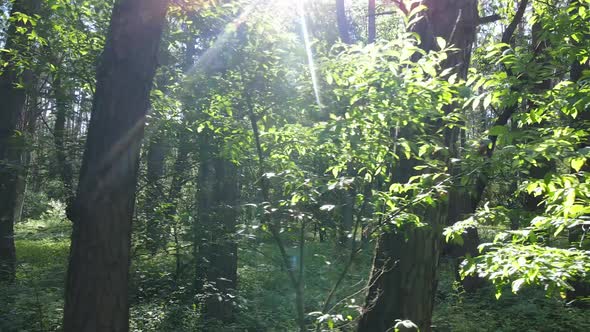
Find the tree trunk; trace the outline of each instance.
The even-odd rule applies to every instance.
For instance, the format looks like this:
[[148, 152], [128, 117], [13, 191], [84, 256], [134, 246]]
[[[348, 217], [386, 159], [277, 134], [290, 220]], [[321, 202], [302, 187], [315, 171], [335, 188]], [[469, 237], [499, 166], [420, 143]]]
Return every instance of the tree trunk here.
[[[368, 332], [379, 332], [392, 331], [395, 324], [395, 319], [410, 320], [420, 327], [420, 331], [429, 331], [434, 301], [433, 300], [436, 287], [435, 279], [438, 262], [439, 230], [434, 229], [430, 226], [422, 227], [408, 226], [393, 232], [386, 233], [380, 236], [376, 246], [369, 291], [357, 331]], [[436, 225], [438, 220], [431, 223]]]
[[[481, 201], [488, 182], [486, 177], [480, 175], [475, 180], [474, 184], [466, 188], [459, 185], [455, 185], [450, 189], [449, 196], [449, 213], [447, 219], [447, 225], [451, 225], [474, 213]], [[450, 253], [457, 263], [467, 256], [474, 256], [478, 254], [479, 236], [477, 228], [470, 228], [463, 236], [464, 242], [462, 246], [458, 246], [451, 244], [447, 244], [446, 251]], [[511, 22], [502, 35], [502, 42], [508, 44], [513, 44], [514, 40], [513, 36], [518, 25], [522, 20], [528, 5], [528, 0], [520, 0], [517, 11]], [[503, 110], [492, 126], [502, 126], [506, 125], [511, 116], [517, 110], [517, 106], [513, 106]], [[468, 292], [473, 291], [481, 286], [483, 282], [482, 278], [474, 277], [466, 277], [462, 282], [464, 289]], [[492, 148], [487, 150], [486, 156], [488, 159], [492, 157], [496, 141], [498, 136], [489, 136], [492, 143]], [[452, 174], [456, 175], [460, 174], [460, 165], [452, 165], [451, 170]], [[451, 149], [451, 153], [458, 159], [458, 149]], [[464, 70], [468, 70], [468, 66], [464, 66]], [[467, 75], [464, 71], [461, 75]], [[465, 54], [465, 56], [470, 56], [470, 54]], [[457, 277], [459, 277], [458, 270]]]
[[165, 214], [161, 213], [159, 207], [164, 199], [162, 182], [164, 174], [164, 168], [166, 153], [166, 143], [164, 138], [162, 137], [163, 133], [155, 133], [149, 144], [147, 155], [147, 188], [145, 205], [146, 217], [146, 234], [147, 238], [146, 243], [147, 248], [153, 256], [161, 247], [165, 246], [167, 237]]
[[53, 131], [56, 156], [55, 154], [57, 168], [55, 172], [62, 181], [64, 188], [64, 194], [67, 204], [70, 205], [73, 195], [73, 170], [67, 158], [66, 136], [67, 132], [66, 127], [66, 122], [69, 111], [68, 109], [70, 101], [68, 99], [62, 79], [59, 74], [54, 77], [53, 84], [54, 95], [56, 103], [55, 120]]
[[64, 332], [101, 331], [129, 331], [128, 272], [130, 257], [131, 225], [135, 201], [139, 156], [150, 92], [157, 65], [157, 55], [168, 6], [168, 0], [120, 0], [115, 4], [105, 47], [97, 73], [97, 84], [78, 188], [72, 211], [73, 231], [66, 285], [64, 320]]
[[351, 42], [349, 24], [346, 13], [345, 0], [336, 0], [336, 4], [337, 22], [340, 39], [341, 39], [343, 43], [350, 44]]
[[[547, 53], [548, 42], [542, 37], [543, 33], [543, 28], [541, 23], [537, 22], [532, 25], [532, 51], [536, 58], [532, 61], [536, 61], [542, 64], [549, 61]], [[542, 179], [555, 168], [555, 163], [552, 161], [548, 161], [543, 158], [538, 158], [537, 165], [530, 165], [528, 172], [528, 177], [534, 179]], [[523, 207], [525, 211], [537, 214], [542, 214], [544, 210], [542, 196], [536, 196], [532, 194], [524, 194]], [[541, 94], [547, 92], [552, 88], [552, 80], [549, 78], [545, 78], [534, 86], [534, 93]], [[539, 106], [532, 100], [528, 100], [528, 105], [529, 111]], [[532, 128], [539, 128], [540, 124], [534, 124], [529, 127]]]
[[200, 164], [198, 183], [198, 217], [195, 238], [198, 249], [197, 256], [197, 289], [203, 299], [203, 317], [206, 322], [216, 321], [223, 322], [231, 322], [234, 317], [234, 301], [232, 295], [235, 291], [237, 284], [237, 245], [235, 236], [238, 213], [238, 199], [239, 191], [237, 167], [221, 155], [220, 143], [209, 137], [201, 137]]
[[[8, 64], [1, 72], [0, 81], [0, 281], [10, 282], [14, 280], [16, 261], [16, 253], [14, 241], [14, 220], [17, 202], [18, 179], [22, 170], [20, 163], [23, 143], [22, 135], [17, 134], [18, 123], [22, 116], [26, 99], [26, 88], [30, 85], [32, 78], [31, 72], [27, 69], [20, 75], [17, 60], [7, 53], [1, 53], [2, 60]], [[7, 40], [4, 48], [14, 50], [21, 55], [26, 54], [29, 43], [26, 39], [26, 35], [22, 35], [16, 31], [24, 28], [27, 32], [31, 26], [20, 19], [9, 26], [6, 35]], [[10, 14], [21, 13], [28, 15], [32, 15], [38, 12], [40, 5], [39, 0], [15, 0]], [[25, 88], [16, 85], [22, 84]]]
[[368, 43], [374, 43], [376, 39], [376, 5], [375, 0], [369, 0], [368, 3]]
[[[370, 286], [365, 305], [358, 327], [358, 332], [383, 332], [393, 329], [396, 319], [410, 319], [423, 331], [430, 331], [436, 281], [436, 271], [440, 250], [442, 224], [446, 216], [445, 204], [441, 202], [438, 208], [427, 208], [421, 213], [423, 220], [429, 225], [419, 228], [409, 225], [395, 231], [383, 233], [378, 240], [369, 284]], [[472, 44], [474, 40], [478, 19], [477, 0], [426, 0], [421, 3], [428, 7], [424, 18], [412, 28], [421, 36], [421, 48], [427, 51], [437, 49], [436, 37], [441, 36], [460, 50], [449, 54], [445, 64], [446, 68], [455, 68], [458, 75], [465, 77], [469, 66]], [[402, 162], [393, 173], [400, 177], [395, 181], [403, 183], [416, 172], [412, 168], [413, 161]], [[449, 145], [453, 134], [448, 132], [444, 134]]]
[[342, 220], [339, 237], [338, 244], [344, 247], [350, 247], [352, 243], [355, 239], [351, 238], [353, 231], [353, 223], [355, 206], [355, 202], [356, 194], [354, 189], [347, 189], [342, 192], [343, 200], [343, 204], [341, 210]]
[[[21, 162], [22, 172], [20, 172], [17, 180], [16, 195], [16, 204], [14, 220], [16, 224], [22, 220], [25, 200], [25, 195], [27, 190], [29, 174], [29, 170], [31, 163], [31, 149], [28, 148], [21, 152]], [[28, 101], [26, 106], [27, 110], [24, 115], [20, 130], [28, 136], [28, 137], [33, 138], [35, 134], [38, 111], [37, 107], [38, 95], [37, 82], [33, 81], [31, 84], [32, 90], [28, 97]]]

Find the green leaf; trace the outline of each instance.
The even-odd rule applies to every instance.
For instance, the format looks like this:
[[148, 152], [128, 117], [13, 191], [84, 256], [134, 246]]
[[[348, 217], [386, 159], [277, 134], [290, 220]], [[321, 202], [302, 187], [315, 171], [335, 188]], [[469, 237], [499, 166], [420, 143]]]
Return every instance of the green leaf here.
[[332, 211], [335, 207], [335, 205], [326, 204], [326, 205], [321, 206], [320, 209], [322, 211]]
[[508, 133], [508, 128], [505, 126], [495, 126], [491, 128], [490, 128], [488, 132], [489, 135], [493, 136], [497, 136], [504, 135]]
[[517, 293], [520, 289], [524, 283], [525, 281], [525, 279], [524, 278], [520, 278], [515, 280], [512, 282], [512, 291], [513, 293]]
[[570, 163], [572, 168], [577, 172], [579, 172], [582, 168], [586, 162], [586, 158], [582, 157], [578, 157], [580, 158], [576, 158], [572, 159]]
[[438, 45], [440, 50], [444, 50], [447, 44], [445, 39], [441, 37], [436, 37], [437, 46]]

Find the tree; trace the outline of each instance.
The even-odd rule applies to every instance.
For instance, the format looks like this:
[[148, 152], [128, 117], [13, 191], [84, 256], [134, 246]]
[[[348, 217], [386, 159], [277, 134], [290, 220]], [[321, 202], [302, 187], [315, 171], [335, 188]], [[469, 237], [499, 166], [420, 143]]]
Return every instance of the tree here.
[[368, 43], [374, 43], [376, 38], [376, 5], [375, 0], [369, 0], [368, 3]]
[[340, 38], [343, 42], [347, 44], [351, 42], [349, 25], [347, 16], [346, 11], [345, 0], [336, 0], [336, 6], [337, 22]]
[[[492, 92], [494, 108], [503, 110], [489, 133], [494, 135], [490, 141], [495, 153], [488, 152], [493, 170], [511, 160], [509, 173], [521, 177], [506, 195], [518, 196], [523, 199], [512, 206], [504, 206], [503, 202], [497, 202], [495, 207], [489, 207], [487, 203], [463, 224], [476, 226], [489, 220], [508, 219], [506, 210], [517, 218], [517, 228], [497, 234], [493, 242], [481, 245], [482, 255], [466, 260], [461, 275], [477, 275], [487, 278], [496, 285], [496, 296], [500, 297], [505, 286], [509, 286], [515, 294], [526, 285], [543, 285], [548, 295], [573, 290], [572, 281], [587, 279], [590, 263], [589, 256], [582, 243], [564, 245], [560, 243], [564, 230], [586, 224], [587, 209], [589, 198], [587, 194], [588, 174], [583, 168], [587, 158], [586, 150], [580, 148], [587, 139], [587, 132], [584, 128], [588, 85], [582, 80], [575, 83], [576, 75], [567, 78], [566, 73], [571, 74], [571, 63], [577, 61], [583, 65], [587, 60], [581, 44], [589, 10], [577, 8], [584, 3], [576, 1], [568, 4], [561, 2], [533, 3], [533, 27], [529, 30], [532, 35], [532, 45], [527, 41], [524, 47], [510, 46], [504, 37], [501, 44], [491, 46], [492, 54], [504, 53], [497, 62], [505, 71], [493, 74], [488, 78], [481, 78]], [[566, 36], [574, 35], [575, 43], [570, 44]], [[514, 125], [509, 127], [504, 126], [510, 116]], [[511, 24], [506, 31], [517, 29], [515, 24]], [[520, 6], [526, 6], [526, 0], [522, 0]], [[512, 83], [507, 89], [506, 81]]]
[[[366, 302], [358, 327], [358, 331], [385, 331], [393, 328], [395, 319], [410, 319], [423, 331], [430, 331], [430, 326], [436, 286], [436, 274], [440, 252], [440, 240], [442, 225], [447, 209], [442, 201], [437, 206], [426, 208], [420, 215], [427, 225], [420, 227], [409, 224], [400, 229], [383, 232], [378, 238]], [[449, 68], [460, 77], [466, 77], [473, 43], [478, 22], [477, 1], [471, 0], [462, 1], [422, 1], [427, 8], [422, 18], [412, 29], [420, 35], [420, 47], [427, 52], [441, 47], [440, 37], [459, 50], [449, 54], [444, 63], [444, 68]], [[392, 170], [394, 182], [405, 183], [413, 176], [419, 174], [414, 169], [416, 160], [401, 160], [399, 165]], [[452, 130], [444, 129], [445, 144], [451, 152], [458, 136]], [[404, 128], [399, 135], [406, 138], [413, 137], [413, 133]], [[444, 110], [448, 115], [453, 109], [453, 105], [446, 105]], [[435, 125], [433, 133], [441, 129]]]
[[127, 289], [130, 248], [131, 224], [135, 200], [139, 155], [151, 87], [157, 64], [158, 49], [169, 3], [165, 0], [121, 0], [115, 4], [105, 47], [97, 73], [97, 84], [77, 194], [72, 207], [73, 232], [66, 286], [64, 324], [64, 331], [128, 331], [129, 306]]
[[239, 191], [237, 167], [223, 153], [221, 144], [215, 141], [214, 134], [206, 130], [201, 138], [199, 178], [198, 176], [198, 233], [194, 245], [198, 247], [198, 254], [197, 274], [199, 281], [198, 290], [204, 299], [204, 305], [203, 314], [206, 321], [231, 322], [234, 317], [233, 293], [237, 287], [237, 273], [238, 255], [236, 238], [236, 229], [238, 214], [238, 201]]
[[6, 34], [7, 40], [4, 48], [9, 52], [2, 52], [0, 58], [0, 65], [6, 65], [0, 72], [0, 141], [0, 281], [13, 281], [15, 272], [16, 254], [14, 242], [14, 225], [15, 211], [17, 207], [17, 183], [21, 169], [20, 162], [23, 143], [17, 129], [23, 115], [26, 98], [27, 89], [32, 81], [31, 72], [25, 69], [27, 64], [22, 62], [32, 44], [28, 37], [32, 27], [31, 17], [39, 10], [40, 4], [39, 0], [16, 0], [13, 5], [11, 11], [11, 22]]

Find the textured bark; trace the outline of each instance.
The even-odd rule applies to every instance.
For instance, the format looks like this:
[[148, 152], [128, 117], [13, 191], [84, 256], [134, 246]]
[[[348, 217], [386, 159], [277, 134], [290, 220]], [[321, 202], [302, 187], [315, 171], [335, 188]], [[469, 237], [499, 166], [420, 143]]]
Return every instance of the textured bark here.
[[[410, 319], [423, 331], [430, 331], [436, 281], [436, 272], [440, 250], [441, 233], [443, 222], [446, 218], [445, 204], [441, 203], [438, 208], [423, 208], [420, 214], [428, 226], [419, 228], [408, 226], [392, 231], [383, 233], [378, 240], [369, 284], [370, 286], [365, 305], [358, 327], [358, 332], [381, 332], [393, 330], [396, 319]], [[454, 69], [460, 77], [466, 77], [471, 55], [471, 49], [478, 23], [477, 0], [426, 0], [421, 3], [428, 7], [424, 17], [412, 29], [421, 36], [421, 48], [427, 51], [437, 49], [436, 37], [442, 37], [460, 50], [455, 53], [450, 54], [444, 66]], [[411, 176], [417, 173], [412, 167], [413, 161], [402, 161], [393, 172], [398, 177], [394, 181], [404, 183]], [[445, 132], [445, 139], [449, 146], [452, 142], [453, 132]], [[402, 133], [402, 137], [411, 137], [413, 133]]]
[[[15, 63], [16, 59], [8, 53], [1, 53], [2, 60], [9, 64], [0, 70], [0, 281], [6, 281], [10, 282], [14, 280], [16, 261], [16, 251], [14, 243], [14, 221], [18, 200], [18, 181], [22, 168], [20, 163], [23, 143], [21, 135], [17, 134], [18, 123], [23, 114], [26, 98], [26, 88], [31, 84], [31, 72], [25, 69], [21, 72]], [[25, 36], [16, 31], [23, 28], [27, 31], [31, 26], [20, 20], [9, 26], [6, 35], [7, 40], [4, 48], [20, 54], [27, 52], [30, 45]], [[37, 13], [40, 5], [39, 0], [15, 0], [10, 14], [19, 13], [30, 15]]]
[[380, 332], [391, 331], [397, 319], [410, 320], [420, 327], [421, 331], [430, 331], [433, 303], [432, 299], [436, 288], [434, 280], [438, 263], [439, 242], [438, 237], [439, 231], [428, 227], [406, 227], [393, 232], [386, 233], [379, 237], [375, 251], [371, 279], [371, 284], [363, 313], [359, 322], [358, 331], [369, 332]]
[[351, 43], [349, 24], [346, 13], [345, 0], [336, 0], [336, 4], [337, 22], [340, 39], [347, 44]]
[[235, 236], [238, 213], [237, 209], [239, 192], [237, 170], [236, 166], [220, 154], [219, 143], [210, 138], [203, 137], [200, 152], [200, 164], [198, 182], [198, 223], [195, 236], [195, 245], [198, 249], [197, 256], [197, 289], [203, 299], [203, 314], [205, 321], [217, 321], [228, 322], [233, 320], [234, 312], [233, 294], [237, 285], [237, 245]]
[[73, 231], [66, 285], [64, 320], [64, 332], [106, 331], [116, 332], [129, 330], [128, 270], [130, 259], [131, 226], [135, 200], [140, 147], [149, 103], [149, 96], [157, 64], [158, 49], [168, 6], [168, 0], [120, 0], [115, 4], [105, 47], [97, 73], [97, 84], [77, 194], [72, 206]]

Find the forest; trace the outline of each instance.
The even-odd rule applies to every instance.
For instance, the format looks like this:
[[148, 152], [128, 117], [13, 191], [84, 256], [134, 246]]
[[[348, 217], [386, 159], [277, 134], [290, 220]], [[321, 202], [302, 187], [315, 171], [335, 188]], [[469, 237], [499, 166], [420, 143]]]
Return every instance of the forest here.
[[346, 331], [367, 332], [418, 331], [590, 331], [590, 0], [0, 0], [0, 331], [126, 332], [131, 331]]

